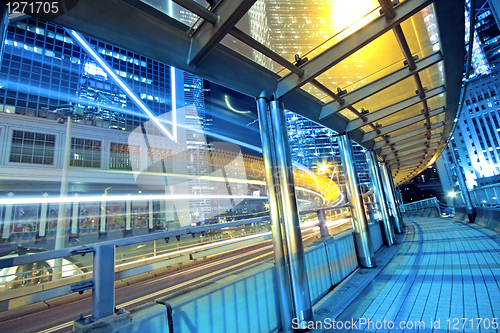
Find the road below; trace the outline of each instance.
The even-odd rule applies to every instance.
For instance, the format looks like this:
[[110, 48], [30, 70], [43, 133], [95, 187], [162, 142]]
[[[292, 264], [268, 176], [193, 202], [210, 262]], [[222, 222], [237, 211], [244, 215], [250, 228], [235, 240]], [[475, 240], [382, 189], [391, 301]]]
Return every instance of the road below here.
[[[123, 308], [129, 310], [145, 303], [151, 302], [158, 298], [170, 295], [209, 280], [259, 262], [273, 259], [273, 247], [270, 239], [251, 246], [232, 251], [227, 255], [201, 261], [192, 266], [175, 271], [162, 276], [116, 289], [115, 294], [115, 303], [117, 308]], [[72, 331], [73, 322], [79, 314], [90, 315], [91, 309], [91, 297], [82, 299], [10, 320], [0, 323], [0, 332], [68, 332]], [[304, 245], [314, 242], [319, 233], [311, 228], [302, 232]], [[330, 228], [330, 233], [334, 234], [349, 228], [349, 223]]]

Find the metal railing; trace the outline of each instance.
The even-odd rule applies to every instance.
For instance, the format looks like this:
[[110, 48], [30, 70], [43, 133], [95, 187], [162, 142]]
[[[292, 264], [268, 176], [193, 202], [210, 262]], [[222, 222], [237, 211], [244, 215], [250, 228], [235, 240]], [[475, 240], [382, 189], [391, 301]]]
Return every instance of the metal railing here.
[[493, 185], [487, 185], [479, 188], [475, 188], [471, 190], [469, 190], [469, 194], [473, 205], [479, 207], [500, 207], [500, 196], [499, 198], [500, 190], [500, 185], [497, 184]]
[[420, 210], [428, 209], [429, 208], [433, 208], [437, 209], [439, 215], [441, 216], [442, 208], [441, 209], [441, 204], [438, 200], [437, 198], [433, 197], [432, 198], [424, 199], [419, 201], [408, 203], [403, 205], [405, 213], [406, 212], [412, 212]]
[[[0, 259], [0, 269], [17, 266], [25, 265], [78, 255], [84, 256], [89, 253], [93, 254], [92, 263], [87, 264], [88, 268], [92, 267], [92, 271], [85, 274], [83, 281], [64, 285], [13, 298], [0, 299], [0, 309], [10, 309], [43, 301], [77, 292], [82, 293], [86, 290], [92, 289], [92, 320], [98, 320], [113, 314], [115, 310], [115, 281], [145, 273], [153, 270], [221, 252], [267, 240], [266, 235], [251, 237], [244, 237], [244, 239], [222, 245], [217, 243], [207, 244], [201, 250], [207, 252], [194, 254], [185, 252], [170, 253], [166, 252], [160, 258], [156, 256], [150, 260], [145, 260], [142, 266], [131, 265], [131, 267], [123, 266], [117, 272], [114, 265], [110, 265], [111, 262], [115, 263], [116, 248], [159, 240], [164, 240], [189, 234], [194, 235], [220, 229], [267, 221], [269, 216], [261, 217], [213, 225], [207, 225], [159, 232], [155, 233], [74, 247], [31, 254], [22, 256]], [[340, 209], [340, 216], [345, 216], [349, 214], [350, 204], [338, 207], [324, 208], [300, 212], [301, 217], [310, 218], [311, 214], [316, 214], [321, 211], [335, 212], [336, 218]], [[217, 246], [217, 249], [205, 250], [211, 246]], [[10, 300], [15, 300], [16, 306], [9, 304]], [[20, 300], [22, 296], [24, 300]]]

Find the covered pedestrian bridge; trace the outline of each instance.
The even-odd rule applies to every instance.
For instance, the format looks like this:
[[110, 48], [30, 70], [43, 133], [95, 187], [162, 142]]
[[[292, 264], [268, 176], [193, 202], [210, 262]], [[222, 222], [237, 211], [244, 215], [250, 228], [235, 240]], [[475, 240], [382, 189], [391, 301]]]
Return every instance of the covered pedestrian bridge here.
[[367, 0], [357, 2], [325, 1], [298, 2], [292, 1], [213, 1], [208, 9], [192, 0], [177, 0], [167, 5], [161, 2], [144, 0], [102, 1], [79, 1], [74, 8], [53, 22], [154, 59], [256, 98], [264, 94], [267, 100], [276, 99], [282, 101], [285, 108], [349, 137], [367, 149], [372, 150], [387, 164], [397, 185], [408, 181], [436, 160], [450, 135], [458, 106], [464, 61], [464, 8], [452, 1], [409, 0], [405, 1]]
[[[337, 132], [349, 202], [352, 208], [353, 234], [357, 264], [365, 268], [377, 267], [373, 243], [375, 238], [389, 247], [398, 243], [405, 229], [400, 209], [402, 203], [394, 186], [407, 182], [433, 163], [443, 151], [453, 130], [459, 107], [464, 61], [464, 7], [451, 0], [396, 0], [324, 1], [234, 0], [208, 1], [176, 0], [169, 2], [146, 0], [88, 0], [67, 2], [64, 14], [54, 17], [37, 15], [73, 31], [72, 36], [79, 45], [79, 32], [185, 71], [255, 98], [257, 105], [272, 232], [275, 266], [275, 279], [281, 326], [287, 332], [293, 317], [303, 329], [313, 317], [310, 283], [314, 273], [307, 270], [301, 234], [284, 110], [289, 110]], [[382, 220], [379, 227], [368, 226], [353, 155], [351, 140], [367, 149], [367, 159], [375, 199], [379, 203]], [[106, 263], [114, 253], [114, 244], [94, 252], [94, 294], [105, 293], [111, 282], [96, 278], [97, 274], [105, 275]], [[100, 320], [114, 313], [114, 299], [108, 295], [93, 301], [94, 320]], [[322, 237], [329, 236], [324, 211], [318, 209], [318, 219]], [[331, 253], [326, 244], [321, 250], [329, 261]]]

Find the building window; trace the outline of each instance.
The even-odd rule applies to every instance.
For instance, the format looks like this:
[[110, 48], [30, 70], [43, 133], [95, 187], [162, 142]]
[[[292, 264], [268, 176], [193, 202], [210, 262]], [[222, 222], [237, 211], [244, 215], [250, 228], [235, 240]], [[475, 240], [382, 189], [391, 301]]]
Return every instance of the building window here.
[[[132, 170], [132, 163], [130, 157], [130, 151], [134, 155], [138, 155], [140, 151], [140, 146], [130, 146], [127, 144], [119, 143], [115, 143], [111, 142], [110, 147], [110, 163], [109, 168], [112, 169], [128, 170]], [[137, 163], [134, 166], [135, 169], [138, 169], [139, 165]], [[134, 161], [139, 161], [139, 159], [134, 159]]]
[[101, 158], [101, 141], [95, 140], [91, 140], [79, 138], [72, 138], [71, 143], [71, 156], [70, 165], [80, 167], [87, 167], [100, 168]]
[[13, 162], [39, 164], [46, 164], [50, 165], [53, 164], [55, 144], [55, 135], [20, 131], [14, 130], [13, 132], [11, 152], [9, 161]]

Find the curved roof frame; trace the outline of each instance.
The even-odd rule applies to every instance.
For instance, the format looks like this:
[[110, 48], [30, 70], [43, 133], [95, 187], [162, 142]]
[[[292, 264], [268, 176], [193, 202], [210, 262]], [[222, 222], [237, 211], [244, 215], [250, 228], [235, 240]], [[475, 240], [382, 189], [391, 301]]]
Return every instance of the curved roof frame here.
[[[193, 27], [189, 27], [139, 0], [88, 0], [80, 2], [69, 12], [53, 20], [55, 23], [162, 62], [253, 97], [261, 96], [262, 92], [282, 99], [287, 109], [340, 133], [348, 133], [352, 139], [366, 148], [375, 150], [378, 156], [388, 164], [397, 185], [411, 179], [435, 161], [443, 149], [451, 132], [457, 111], [462, 79], [464, 46], [464, 8], [452, 0], [406, 0], [402, 2], [379, 0], [381, 15], [298, 67], [235, 26], [257, 0], [221, 0], [211, 8], [206, 8], [191, 0], [173, 0], [199, 16], [200, 20]], [[394, 35], [405, 60], [397, 69], [342, 96], [321, 81], [321, 75], [391, 30]], [[438, 25], [440, 50], [419, 59], [411, 51], [401, 25], [423, 9], [432, 4]], [[284, 67], [289, 73], [283, 77], [220, 43], [227, 34], [232, 36]], [[356, 107], [362, 102], [366, 102], [381, 92], [389, 91], [408, 78], [413, 80], [415, 93], [412, 97], [404, 96], [371, 112]], [[422, 84], [421, 73], [433, 69], [437, 63], [443, 66], [444, 84], [428, 89]], [[303, 89], [309, 83], [330, 99], [326, 103]], [[409, 112], [418, 106], [422, 109], [420, 115]], [[437, 97], [442, 103], [436, 106]]]

